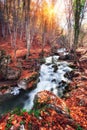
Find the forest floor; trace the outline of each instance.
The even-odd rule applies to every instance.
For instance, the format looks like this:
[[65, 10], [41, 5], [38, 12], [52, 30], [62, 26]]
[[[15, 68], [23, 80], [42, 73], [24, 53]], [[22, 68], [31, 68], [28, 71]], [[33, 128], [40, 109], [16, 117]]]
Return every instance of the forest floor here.
[[[17, 129], [24, 130], [87, 130], [87, 48], [85, 47], [81, 47], [83, 48], [78, 48], [77, 52], [78, 56], [78, 62], [74, 64], [75, 66], [75, 70], [73, 78], [71, 83], [70, 84], [70, 90], [68, 91], [63, 99], [61, 99], [50, 92], [46, 91], [45, 91], [38, 93], [34, 108], [29, 113], [23, 110], [19, 110], [17, 109], [2, 116], [0, 120], [0, 130], [19, 130]], [[6, 51], [6, 54], [9, 54], [12, 58], [12, 62], [8, 65], [11, 67], [17, 67], [21, 68], [21, 64], [23, 68], [19, 79], [28, 78], [39, 70], [39, 66], [37, 60], [42, 58], [41, 57], [41, 45], [32, 44], [30, 54], [28, 61], [25, 61], [26, 53], [27, 52], [25, 42], [17, 41], [17, 45], [16, 54], [17, 60], [15, 60], [14, 55], [14, 46], [12, 50], [12, 48], [10, 42], [10, 40], [6, 40], [0, 39], [0, 50], [2, 50], [2, 49]], [[0, 75], [0, 86], [9, 85], [11, 86], [13, 82], [8, 83], [8, 82], [3, 80], [3, 83], [2, 80], [2, 75]], [[45, 55], [47, 56], [51, 54], [50, 46], [46, 46], [44, 50], [45, 50]], [[1, 93], [2, 95], [5, 91], [3, 93], [1, 89]], [[31, 60], [34, 59], [33, 61]]]
[[[40, 43], [32, 43], [30, 51], [30, 54], [28, 60], [26, 60], [26, 55], [27, 51], [26, 46], [26, 42], [24, 39], [23, 41], [17, 40], [16, 51], [16, 53], [15, 52], [15, 49], [12, 45], [11, 47], [10, 39], [7, 39], [5, 40], [1, 38], [0, 41], [0, 50], [4, 50], [5, 51], [7, 56], [10, 55], [11, 57], [11, 61], [8, 65], [8, 67], [9, 67], [16, 70], [16, 69], [21, 71], [21, 73], [18, 79], [16, 80], [15, 80], [14, 85], [18, 85], [17, 84], [18, 80], [19, 80], [25, 79], [29, 79], [31, 77], [39, 71], [39, 69], [41, 62], [43, 62], [42, 54], [41, 51], [42, 53], [42, 48]], [[51, 52], [50, 45], [46, 45], [44, 49], [44, 56], [49, 56]], [[9, 81], [10, 82], [8, 82], [4, 80], [4, 81], [5, 82], [1, 82], [2, 86], [7, 86], [5, 85], [9, 86], [13, 86], [12, 83], [13, 85], [13, 83], [10, 79]], [[1, 81], [2, 81], [3, 77], [1, 73], [0, 77]], [[15, 74], [14, 78], [12, 79], [16, 79], [17, 75]], [[3, 67], [5, 63], [5, 60], [2, 65]], [[27, 88], [29, 87], [30, 89], [31, 85], [29, 86], [28, 86], [27, 84]], [[6, 78], [6, 76], [4, 73], [4, 78]], [[16, 54], [16, 58], [15, 57], [15, 53]]]

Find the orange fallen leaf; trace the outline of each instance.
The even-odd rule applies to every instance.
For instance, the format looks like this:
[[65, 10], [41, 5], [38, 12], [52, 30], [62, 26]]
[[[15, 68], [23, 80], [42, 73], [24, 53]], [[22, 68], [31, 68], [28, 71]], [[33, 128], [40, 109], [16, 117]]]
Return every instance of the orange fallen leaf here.
[[0, 130], [5, 130], [6, 124], [7, 123], [1, 123], [0, 126]]

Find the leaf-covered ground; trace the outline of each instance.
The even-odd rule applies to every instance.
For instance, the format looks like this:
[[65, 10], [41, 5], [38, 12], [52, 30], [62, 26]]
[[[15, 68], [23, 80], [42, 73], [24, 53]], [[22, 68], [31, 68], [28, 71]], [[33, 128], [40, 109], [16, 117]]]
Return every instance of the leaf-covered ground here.
[[[79, 60], [77, 64], [76, 65], [75, 76], [70, 86], [71, 88], [70, 92], [67, 93], [67, 97], [63, 99], [60, 99], [50, 92], [46, 91], [40, 92], [42, 93], [37, 94], [37, 99], [38, 99], [35, 103], [34, 109], [29, 112], [27, 112], [24, 110], [15, 109], [15, 110], [8, 113], [2, 116], [0, 120], [0, 130], [45, 130], [87, 130], [87, 49], [85, 48], [81, 48], [77, 50], [77, 51], [79, 58]], [[0, 45], [0, 49], [2, 49], [6, 50], [7, 54], [10, 54], [12, 57], [13, 61], [10, 65], [11, 67], [18, 66], [19, 65], [17, 61], [14, 61], [14, 51], [12, 50], [9, 42], [4, 43], [3, 39], [2, 42]], [[18, 43], [16, 55], [20, 60], [20, 57], [25, 57], [26, 53], [25, 45], [24, 44], [20, 42], [21, 43]], [[33, 71], [34, 72], [36, 72], [36, 68], [34, 71], [32, 67], [32, 71], [31, 73], [30, 70], [27, 70], [28, 67], [30, 67], [30, 62], [28, 65], [23, 59], [22, 66], [26, 67], [27, 68], [23, 71], [22, 72], [20, 79], [22, 78], [29, 77]], [[38, 58], [38, 56], [40, 56], [41, 49], [38, 45], [38, 50], [36, 46], [34, 46], [35, 49], [32, 48], [31, 50], [31, 54], [30, 58]], [[45, 48], [46, 53], [47, 55], [50, 49], [49, 47], [48, 47]], [[33, 66], [34, 62], [32, 62], [32, 66]], [[21, 47], [19, 46], [22, 45]], [[37, 49], [37, 53], [36, 51]]]
[[47, 91], [43, 91], [43, 92], [38, 93], [35, 100], [35, 104], [33, 109], [29, 112], [27, 112], [24, 110], [20, 110], [16, 109], [13, 111], [9, 113], [2, 117], [1, 121], [0, 122], [0, 130], [19, 130], [17, 129], [24, 130], [73, 130], [78, 129], [78, 124], [70, 117], [67, 106], [66, 105], [64, 102], [64, 101], [57, 97], [53, 94], [52, 93]]

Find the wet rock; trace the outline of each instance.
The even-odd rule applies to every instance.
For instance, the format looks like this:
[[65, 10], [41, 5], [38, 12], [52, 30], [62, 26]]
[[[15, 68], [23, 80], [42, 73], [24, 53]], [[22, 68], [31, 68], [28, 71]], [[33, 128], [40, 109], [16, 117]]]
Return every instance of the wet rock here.
[[33, 74], [26, 76], [28, 77], [24, 77], [21, 79], [19, 79], [18, 83], [17, 83], [20, 89], [21, 88], [25, 90], [27, 89], [31, 89], [35, 88], [38, 81], [39, 74], [36, 72], [31, 73]]
[[56, 72], [58, 69], [58, 67], [55, 63], [52, 67], [54, 68], [54, 72]]
[[74, 76], [74, 71], [70, 71], [72, 72], [66, 72], [64, 76], [70, 80], [72, 80], [72, 79]]
[[62, 80], [57, 87], [58, 89], [58, 96], [62, 98], [64, 97], [66, 92], [67, 92], [68, 84], [67, 82], [66, 84], [66, 82]]
[[67, 83], [66, 82], [62, 80], [59, 84], [58, 87], [61, 88], [62, 87], [66, 87], [67, 85]]
[[17, 84], [18, 86], [18, 87], [23, 89], [26, 90], [27, 88], [27, 83], [28, 85], [27, 80], [20, 80], [20, 82], [19, 80]]
[[74, 55], [70, 53], [65, 55], [60, 55], [59, 59], [62, 60], [73, 60], [74, 59]]
[[72, 53], [68, 53], [70, 54], [65, 55], [65, 60], [73, 60], [74, 59], [74, 55]]
[[75, 67], [77, 66], [72, 63], [74, 62], [71, 62], [68, 66], [73, 69], [77, 68]]
[[66, 56], [64, 55], [60, 55], [59, 60], [66, 60]]
[[56, 79], [52, 79], [52, 82], [56, 82]]

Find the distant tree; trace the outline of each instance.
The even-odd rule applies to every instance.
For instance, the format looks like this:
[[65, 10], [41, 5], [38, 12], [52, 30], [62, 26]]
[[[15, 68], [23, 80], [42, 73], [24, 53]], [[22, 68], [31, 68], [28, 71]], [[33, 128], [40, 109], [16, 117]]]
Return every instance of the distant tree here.
[[45, 0], [41, 2], [39, 9], [39, 14], [38, 12], [39, 16], [38, 14], [39, 18], [39, 23], [40, 23], [39, 27], [40, 25], [41, 39], [42, 39], [41, 43], [43, 44], [41, 44], [42, 50], [42, 54], [44, 54], [44, 48], [47, 42], [48, 40], [49, 42], [50, 47], [51, 45], [51, 50], [54, 48], [55, 44], [60, 33], [59, 30], [60, 32], [59, 28], [58, 19], [55, 13], [55, 9], [54, 9], [56, 1], [57, 0], [53, 1], [50, 1], [49, 5], [48, 2]]
[[73, 46], [74, 44], [73, 48], [74, 46], [74, 51], [76, 51], [77, 46], [78, 48], [78, 41], [79, 43], [78, 39], [79, 41], [79, 36], [82, 23], [82, 21], [84, 17], [85, 10], [86, 6], [85, 8], [86, 0], [74, 0], [74, 42]]
[[[2, 29], [1, 27], [1, 29], [2, 37], [5, 38], [6, 36], [6, 22], [7, 16], [6, 18], [7, 14], [6, 16], [7, 12], [6, 4], [3, 4], [1, 0], [0, 1], [0, 21]], [[4, 2], [5, 2], [5, 1], [4, 0]]]
[[85, 0], [68, 0], [66, 4], [65, 2], [65, 8], [66, 14], [67, 24], [68, 38], [69, 47], [71, 50], [72, 48], [74, 52], [74, 56], [76, 60], [76, 48], [78, 47], [79, 39], [80, 31], [82, 24], [82, 20], [83, 22], [85, 12], [87, 7], [87, 1]]
[[73, 1], [71, 0], [66, 1], [68, 2], [64, 1], [65, 7], [66, 20], [67, 24], [66, 22], [67, 28], [67, 33], [65, 38], [65, 43], [64, 40], [63, 41], [65, 44], [66, 42], [67, 49], [69, 49], [69, 51], [72, 47], [73, 42], [74, 38], [73, 34], [74, 32], [73, 24], [74, 18], [73, 5]]
[[26, 58], [27, 60], [30, 53], [30, 8], [31, 0], [24, 0], [24, 4], [25, 12], [25, 31], [26, 39], [27, 49], [27, 53]]

